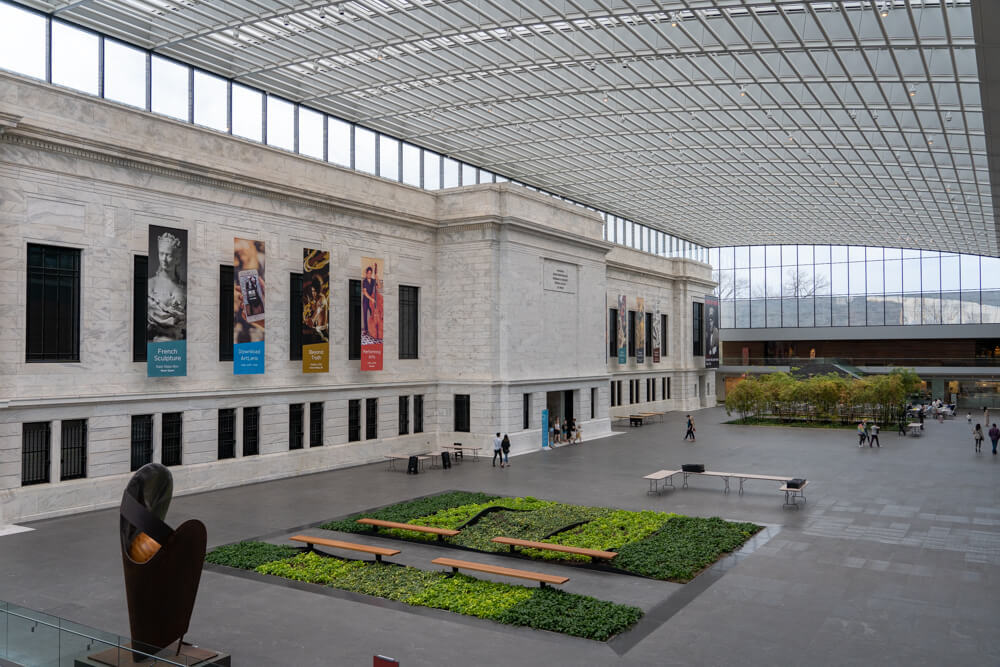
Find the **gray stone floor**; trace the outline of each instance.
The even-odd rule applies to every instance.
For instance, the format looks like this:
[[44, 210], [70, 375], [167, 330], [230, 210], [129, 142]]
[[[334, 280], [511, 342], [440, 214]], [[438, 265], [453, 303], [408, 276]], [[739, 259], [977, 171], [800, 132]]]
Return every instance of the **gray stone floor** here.
[[[298, 527], [361, 510], [447, 489], [477, 490], [631, 509], [657, 509], [773, 525], [774, 535], [750, 554], [740, 556], [685, 596], [684, 587], [609, 574], [576, 573], [568, 588], [650, 608], [673, 599], [676, 613], [639, 640], [604, 644], [430, 611], [417, 612], [357, 596], [324, 595], [210, 571], [204, 574], [189, 639], [232, 652], [235, 665], [369, 665], [375, 653], [396, 657], [404, 667], [431, 665], [768, 665], [801, 661], [821, 665], [937, 665], [945, 663], [1000, 664], [1000, 574], [1000, 456], [976, 455], [965, 420], [927, 424], [924, 438], [902, 438], [886, 432], [881, 449], [859, 449], [852, 431], [729, 426], [721, 408], [697, 412], [698, 443], [682, 443], [683, 415], [584, 445], [516, 457], [510, 469], [492, 468], [488, 460], [410, 477], [375, 465], [177, 498], [167, 519], [173, 525], [194, 516], [208, 525], [210, 547], [259, 535], [283, 536]], [[0, 598], [114, 632], [128, 633], [116, 532], [116, 510], [32, 523], [34, 531], [0, 536]], [[809, 478], [808, 504], [800, 511], [782, 510], [783, 497], [771, 483], [749, 481], [745, 495], [723, 494], [719, 478], [693, 478], [691, 487], [648, 497], [642, 474], [683, 463], [704, 463], [712, 470], [800, 475]], [[403, 548], [414, 564], [433, 555], [433, 547]]]

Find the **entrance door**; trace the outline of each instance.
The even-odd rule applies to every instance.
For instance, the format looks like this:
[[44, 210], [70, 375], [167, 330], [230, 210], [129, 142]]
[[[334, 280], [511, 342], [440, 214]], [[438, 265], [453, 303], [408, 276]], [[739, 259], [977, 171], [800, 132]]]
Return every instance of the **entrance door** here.
[[574, 396], [575, 390], [565, 390], [563, 393], [563, 419], [566, 421], [571, 421], [574, 417]]

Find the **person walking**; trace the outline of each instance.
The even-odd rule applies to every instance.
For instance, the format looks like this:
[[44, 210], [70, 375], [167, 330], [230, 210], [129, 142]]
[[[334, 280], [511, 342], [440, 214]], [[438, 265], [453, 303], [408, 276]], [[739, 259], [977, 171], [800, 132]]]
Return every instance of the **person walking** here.
[[981, 446], [984, 439], [984, 435], [980, 424], [976, 422], [973, 432], [976, 453], [981, 453]]
[[869, 446], [871, 447], [873, 442], [876, 447], [880, 448], [879, 437], [879, 427], [876, 422], [871, 424], [869, 439]]
[[495, 468], [498, 457], [500, 458], [501, 466], [503, 468], [503, 460], [501, 451], [502, 445], [502, 441], [499, 432], [497, 432], [493, 442], [493, 457], [492, 464]]
[[695, 437], [695, 433], [696, 429], [692, 418], [689, 413], [687, 416], [686, 428], [686, 432], [684, 438], [685, 442], [690, 436], [691, 441], [694, 442], [696, 438]]
[[872, 447], [871, 440], [871, 423], [864, 419], [864, 427], [865, 439], [869, 445], [870, 449]]
[[560, 421], [557, 417], [554, 422], [553, 431], [553, 446], [560, 441]]
[[564, 431], [565, 435], [565, 439], [567, 444], [572, 444], [575, 427], [575, 418], [571, 419], [566, 422]]
[[998, 429], [997, 425], [998, 424], [994, 423], [988, 433], [992, 443], [992, 454], [995, 455], [997, 454], [997, 449], [998, 441], [1000, 441], [1000, 429]]
[[901, 415], [898, 420], [898, 436], [905, 437], [907, 434], [907, 429], [905, 415]]
[[504, 434], [501, 444], [502, 452], [502, 460], [501, 467], [508, 467], [508, 469], [510, 465], [509, 460], [509, 453], [511, 444], [507, 435], [508, 434]]
[[578, 444], [582, 442], [582, 427], [580, 424], [576, 424], [574, 418], [574, 423], [575, 427], [574, 432], [575, 433], [574, 444]]
[[858, 448], [863, 447], [866, 441], [866, 436], [864, 423], [859, 421], [857, 429], [857, 433], [859, 438]]

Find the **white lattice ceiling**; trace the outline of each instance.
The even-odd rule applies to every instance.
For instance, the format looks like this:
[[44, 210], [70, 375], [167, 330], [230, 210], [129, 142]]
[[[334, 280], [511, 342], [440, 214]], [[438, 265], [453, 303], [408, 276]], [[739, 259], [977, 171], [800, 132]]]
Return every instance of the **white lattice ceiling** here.
[[28, 3], [47, 12], [528, 183], [709, 246], [785, 242], [902, 246], [996, 255], [998, 251], [970, 0], [741, 0], [644, 2], [640, 0], [353, 0], [337, 2], [103, 0], [35, 1]]

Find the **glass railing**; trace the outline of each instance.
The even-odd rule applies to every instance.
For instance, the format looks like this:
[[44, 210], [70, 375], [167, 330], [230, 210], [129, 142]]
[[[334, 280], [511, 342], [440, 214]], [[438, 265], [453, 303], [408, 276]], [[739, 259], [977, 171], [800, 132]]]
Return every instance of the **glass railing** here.
[[0, 601], [0, 663], [26, 667], [73, 667], [77, 665], [132, 664], [130, 653], [137, 664], [141, 659], [143, 665], [177, 665], [187, 667], [196, 664], [208, 667], [222, 664], [179, 655], [170, 650], [157, 654], [152, 648], [149, 652], [133, 649], [129, 638], [99, 630], [52, 615]]
[[854, 367], [891, 366], [903, 368], [926, 367], [1000, 367], [1000, 358], [992, 357], [853, 357], [828, 358], [776, 357], [743, 357], [739, 355], [724, 354], [721, 361], [723, 366], [781, 366], [804, 367], [808, 365], [831, 364], [848, 365]]

